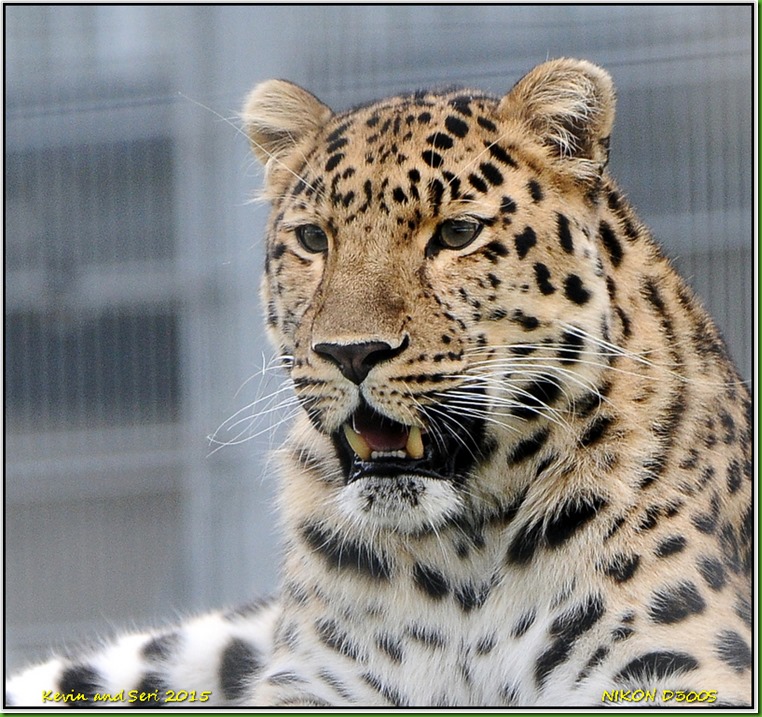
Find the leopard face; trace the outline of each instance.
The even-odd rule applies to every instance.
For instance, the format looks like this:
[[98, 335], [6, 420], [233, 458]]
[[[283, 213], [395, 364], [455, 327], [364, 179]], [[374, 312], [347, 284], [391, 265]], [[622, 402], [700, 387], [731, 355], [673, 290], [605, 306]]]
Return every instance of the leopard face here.
[[[275, 81], [255, 89], [245, 118], [254, 149], [268, 165], [266, 194], [274, 205], [268, 229], [266, 274], [263, 289], [268, 324], [277, 347], [289, 360], [294, 387], [318, 440], [329, 440], [336, 458], [326, 479], [337, 485], [337, 502], [349, 518], [362, 527], [414, 531], [436, 526], [497, 499], [495, 487], [479, 477], [497, 445], [513, 442], [575, 403], [587, 399], [603, 367], [610, 315], [605, 276], [596, 245], [598, 188], [606, 154], [614, 99], [606, 75], [584, 62], [581, 67], [558, 66], [553, 80], [527, 76], [501, 101], [473, 92], [424, 93], [398, 97], [337, 115], [296, 85]], [[565, 86], [587, 93], [585, 113], [572, 103], [563, 104]], [[556, 88], [556, 93], [539, 93], [537, 83]]]

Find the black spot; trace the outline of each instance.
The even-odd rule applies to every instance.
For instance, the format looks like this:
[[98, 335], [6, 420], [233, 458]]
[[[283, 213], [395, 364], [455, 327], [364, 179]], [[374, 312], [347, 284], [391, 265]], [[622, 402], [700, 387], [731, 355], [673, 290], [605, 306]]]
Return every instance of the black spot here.
[[603, 567], [603, 572], [617, 583], [623, 583], [628, 581], [633, 577], [639, 566], [640, 562], [640, 555], [635, 554], [631, 555], [617, 554], [612, 558], [610, 562]]
[[325, 165], [325, 171], [328, 172], [332, 171], [344, 158], [346, 156], [342, 153], [338, 153], [329, 157]]
[[479, 116], [477, 118], [477, 122], [480, 126], [489, 131], [493, 132], [497, 131], [496, 125], [491, 121], [485, 117]]
[[378, 692], [389, 702], [394, 706], [399, 707], [403, 707], [407, 706], [407, 702], [398, 691], [387, 685], [377, 676], [368, 672], [362, 674], [362, 679], [369, 685]]
[[735, 442], [736, 438], [736, 433], [735, 422], [728, 412], [723, 410], [719, 413], [720, 422], [725, 430], [725, 434], [722, 439], [724, 443], [731, 444]]
[[521, 399], [524, 405], [512, 409], [512, 414], [520, 418], [527, 420], [531, 420], [535, 419], [542, 414], [542, 410], [549, 407], [558, 397], [561, 392], [561, 388], [554, 379], [542, 377], [530, 383], [521, 394]]
[[544, 538], [542, 524], [538, 522], [522, 525], [514, 537], [508, 550], [507, 559], [509, 563], [518, 564], [520, 565], [529, 563], [537, 550], [541, 545]]
[[694, 614], [702, 613], [706, 607], [704, 601], [694, 583], [689, 581], [684, 581], [654, 592], [649, 609], [651, 619], [655, 622], [665, 624], [672, 624], [683, 620]]
[[697, 484], [699, 489], [703, 490], [714, 478], [716, 472], [713, 466], [704, 466], [701, 470], [699, 478]]
[[417, 119], [420, 124], [430, 124], [432, 117], [431, 115], [427, 110], [419, 114]]
[[587, 662], [576, 678], [576, 682], [580, 682], [587, 678], [590, 672], [602, 662], [609, 655], [609, 647], [601, 645], [595, 651], [588, 660]]
[[542, 521], [523, 525], [514, 537], [508, 550], [507, 562], [517, 564], [526, 564], [531, 560], [538, 548], [543, 547], [558, 548], [570, 538], [600, 511], [607, 503], [599, 496], [587, 496], [568, 501], [548, 522], [544, 531]]
[[582, 418], [588, 417], [596, 410], [601, 407], [603, 399], [603, 394], [596, 390], [588, 392], [579, 397], [574, 399], [572, 404], [574, 413], [577, 417]]
[[458, 588], [455, 592], [455, 597], [462, 610], [467, 613], [476, 608], [481, 608], [485, 602], [489, 594], [490, 590], [489, 584], [484, 584], [478, 588], [474, 586], [470, 581]]
[[443, 174], [446, 180], [450, 191], [450, 195], [453, 200], [460, 198], [460, 182], [459, 178], [449, 172], [445, 171], [444, 170]]
[[338, 627], [336, 621], [329, 619], [321, 619], [315, 622], [315, 629], [318, 636], [322, 643], [339, 653], [351, 659], [357, 659], [359, 655], [359, 651], [356, 645], [352, 642], [347, 634]]
[[[350, 122], [346, 122], [341, 124], [327, 136], [326, 141], [330, 143], [338, 140], [347, 130], [350, 126]], [[374, 116], [372, 119], [378, 121], [378, 117]], [[368, 126], [373, 126], [369, 121], [367, 122]]]
[[403, 659], [402, 643], [401, 640], [386, 633], [377, 637], [376, 643], [381, 650], [388, 655], [393, 662], [401, 663]]
[[593, 420], [579, 439], [580, 445], [587, 448], [594, 445], [603, 438], [614, 421], [612, 417], [605, 415], [600, 415]]
[[545, 264], [537, 262], [533, 266], [537, 285], [543, 295], [549, 295], [555, 292], [556, 288], [550, 282], [550, 272]]
[[418, 587], [434, 599], [440, 599], [446, 595], [450, 589], [448, 584], [443, 574], [436, 569], [416, 563], [413, 570], [413, 577], [415, 582]]
[[641, 290], [641, 294], [660, 317], [662, 326], [669, 339], [674, 338], [674, 331], [671, 318], [657, 285], [657, 280], [653, 278], [645, 278], [642, 283]]
[[714, 494], [710, 502], [710, 507], [708, 512], [692, 516], [691, 520], [696, 529], [705, 534], [710, 534], [714, 533], [716, 529], [720, 511], [720, 503], [718, 495]]
[[276, 260], [280, 259], [287, 249], [286, 244], [282, 242], [277, 242], [271, 249], [269, 255], [272, 260]]
[[480, 170], [489, 183], [494, 186], [498, 186], [502, 185], [504, 180], [502, 175], [498, 169], [493, 164], [486, 162], [480, 164]]
[[428, 137], [427, 137], [426, 141], [438, 149], [444, 150], [449, 149], [453, 146], [453, 138], [446, 134], [440, 132], [436, 132]]
[[492, 157], [507, 166], [516, 168], [518, 165], [508, 152], [498, 144], [490, 143], [488, 145], [488, 149]]
[[536, 612], [532, 609], [531, 611], [524, 613], [519, 619], [513, 627], [511, 632], [511, 636], [518, 639], [526, 633], [534, 623], [536, 618]]
[[567, 364], [574, 363], [579, 360], [579, 356], [584, 346], [584, 339], [576, 333], [568, 331], [564, 331], [561, 336], [560, 347], [557, 354], [561, 363]]
[[599, 232], [602, 242], [608, 253], [612, 264], [615, 268], [619, 266], [623, 257], [623, 252], [621, 244], [611, 226], [606, 221], [601, 221], [599, 227]]
[[479, 655], [485, 655], [490, 653], [495, 647], [497, 643], [497, 639], [495, 634], [491, 634], [481, 638], [475, 645], [475, 652]]
[[737, 600], [734, 606], [734, 611], [739, 618], [748, 626], [751, 627], [752, 619], [751, 603], [747, 597], [739, 594], [737, 594]]
[[634, 683], [638, 686], [650, 684], [653, 680], [661, 680], [669, 678], [677, 674], [694, 670], [698, 668], [699, 664], [695, 658], [686, 653], [670, 651], [654, 651], [642, 655], [632, 660], [620, 670], [615, 679], [619, 681], [626, 681]]
[[608, 540], [614, 536], [624, 524], [628, 517], [624, 515], [620, 515], [611, 522], [611, 526], [606, 534], [603, 539]]
[[431, 150], [427, 150], [422, 153], [421, 157], [430, 167], [435, 168], [439, 168], [443, 164], [443, 160], [442, 156], [435, 152]]
[[330, 143], [326, 148], [326, 153], [333, 154], [343, 147], [349, 143], [346, 137], [340, 137], [335, 141]]
[[424, 627], [419, 625], [413, 624], [407, 630], [411, 638], [421, 643], [428, 648], [435, 649], [441, 648], [445, 646], [447, 642], [443, 634], [437, 630]]
[[661, 558], [669, 556], [683, 551], [687, 543], [685, 537], [681, 535], [672, 535], [665, 538], [659, 542], [655, 550], [655, 555]]
[[338, 570], [349, 569], [377, 580], [387, 580], [390, 575], [390, 567], [383, 556], [375, 553], [366, 545], [329, 532], [317, 525], [308, 522], [302, 529], [302, 534], [306, 542], [314, 551], [323, 555], [330, 566]]
[[542, 201], [544, 197], [542, 189], [539, 184], [536, 180], [530, 180], [527, 185], [531, 197], [534, 202]]
[[[92, 699], [95, 694], [103, 689], [102, 677], [94, 668], [84, 665], [75, 665], [65, 669], [62, 674], [59, 681], [59, 691], [62, 693], [84, 694], [87, 698]], [[75, 707], [80, 703], [76, 702], [67, 702], [66, 705]]]
[[536, 317], [526, 314], [518, 309], [513, 312], [511, 319], [514, 322], [522, 326], [526, 331], [531, 331], [539, 327], [539, 321]]
[[219, 679], [222, 692], [226, 699], [233, 700], [242, 696], [250, 684], [251, 678], [261, 669], [262, 665], [259, 655], [251, 645], [239, 638], [233, 638], [223, 651], [220, 659], [219, 672]]
[[449, 132], [459, 138], [462, 138], [466, 136], [469, 130], [468, 124], [462, 120], [454, 116], [448, 116], [445, 120], [445, 126]]
[[613, 629], [611, 634], [612, 640], [616, 641], [620, 641], [624, 640], [628, 638], [634, 633], [634, 629], [626, 626], [618, 626]]
[[719, 657], [734, 670], [739, 673], [751, 667], [751, 651], [749, 646], [745, 640], [736, 632], [732, 630], [724, 630], [717, 635], [716, 652]]
[[516, 212], [517, 206], [513, 199], [507, 196], [503, 196], [501, 202], [500, 211], [505, 214], [511, 214]]
[[732, 525], [725, 523], [721, 528], [719, 538], [721, 549], [728, 567], [732, 570], [737, 573], [741, 572], [742, 567], [740, 551], [740, 547], [737, 535]]
[[618, 306], [615, 307], [618, 316], [622, 325], [622, 330], [625, 338], [629, 338], [632, 332], [631, 327], [631, 321], [628, 315]]
[[573, 253], [574, 247], [568, 219], [565, 215], [558, 213], [557, 216], [557, 228], [560, 244], [563, 250], [568, 254]]
[[543, 428], [528, 438], [520, 441], [514, 446], [508, 458], [508, 464], [514, 465], [535, 455], [540, 451], [545, 444], [551, 431], [547, 428]]
[[560, 546], [570, 538], [598, 513], [607, 504], [604, 499], [596, 495], [592, 495], [569, 500], [565, 503], [561, 509], [548, 523], [546, 531], [547, 539], [550, 546], [556, 548]]
[[531, 248], [537, 244], [535, 231], [530, 227], [526, 227], [523, 232], [515, 235], [514, 241], [519, 259], [523, 259]]
[[169, 633], [157, 636], [152, 638], [142, 647], [141, 652], [142, 657], [148, 661], [159, 661], [167, 659], [178, 645], [180, 639], [178, 633]]
[[493, 240], [485, 246], [483, 250], [485, 254], [491, 254], [493, 258], [498, 257], [503, 257], [507, 256], [509, 252], [507, 247], [498, 240]]
[[696, 563], [700, 574], [710, 588], [715, 591], [720, 591], [726, 585], [726, 574], [723, 565], [718, 559], [713, 557], [701, 556]]
[[437, 214], [443, 198], [444, 191], [444, 187], [438, 179], [432, 179], [428, 184], [428, 192], [429, 200], [432, 206], [433, 211], [435, 215]]
[[658, 506], [650, 506], [646, 508], [644, 516], [638, 524], [637, 529], [639, 532], [652, 529], [657, 525], [662, 509]]
[[295, 672], [291, 670], [281, 670], [269, 675], [266, 681], [271, 684], [280, 686], [283, 685], [289, 685], [301, 683], [304, 683], [306, 680]]
[[345, 700], [351, 703], [356, 703], [357, 699], [350, 691], [346, 685], [333, 673], [326, 669], [321, 669], [318, 673], [318, 678], [328, 684], [332, 688]]
[[475, 174], [471, 173], [468, 176], [469, 183], [478, 191], [482, 193], [488, 193], [488, 187], [485, 181], [479, 176]]
[[729, 465], [727, 471], [727, 484], [729, 493], [732, 494], [736, 492], [740, 488], [742, 481], [741, 469], [740, 464], [734, 460]]
[[583, 634], [592, 628], [605, 612], [605, 608], [600, 597], [590, 595], [585, 602], [558, 617], [552, 624], [550, 628], [550, 636], [554, 639], [550, 647], [537, 658], [534, 672], [535, 680], [538, 686], [542, 687], [547, 676], [558, 666], [567, 660], [575, 641]]
[[401, 187], [397, 187], [393, 190], [392, 194], [394, 201], [401, 204], [404, 204], [408, 202], [408, 198], [404, 191]]
[[691, 470], [695, 468], [698, 464], [700, 455], [698, 451], [694, 448], [690, 448], [686, 457], [680, 462], [679, 467], [685, 470]]
[[564, 281], [564, 292], [566, 297], [571, 301], [578, 305], [583, 305], [587, 303], [591, 297], [590, 293], [585, 287], [580, 277], [575, 274], [569, 274]]
[[541, 477], [548, 468], [551, 465], [558, 462], [558, 454], [552, 453], [541, 461], [538, 465], [535, 473], [535, 477]]

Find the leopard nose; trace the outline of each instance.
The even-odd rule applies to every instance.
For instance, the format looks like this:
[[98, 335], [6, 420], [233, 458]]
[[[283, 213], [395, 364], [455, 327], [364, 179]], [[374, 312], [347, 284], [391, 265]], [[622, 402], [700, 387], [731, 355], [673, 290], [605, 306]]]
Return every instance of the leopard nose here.
[[373, 367], [400, 354], [409, 344], [407, 335], [400, 344], [395, 347], [385, 342], [377, 341], [344, 344], [330, 343], [318, 343], [313, 346], [313, 351], [336, 364], [346, 378], [358, 385], [363, 382]]

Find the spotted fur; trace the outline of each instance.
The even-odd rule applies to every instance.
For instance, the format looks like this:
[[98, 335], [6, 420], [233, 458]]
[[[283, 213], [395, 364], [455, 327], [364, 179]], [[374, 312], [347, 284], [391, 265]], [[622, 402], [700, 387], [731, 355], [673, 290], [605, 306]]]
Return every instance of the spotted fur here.
[[[605, 170], [615, 106], [611, 80], [604, 71], [584, 61], [556, 60], [537, 67], [500, 100], [474, 91], [416, 92], [336, 114], [307, 91], [285, 81], [264, 82], [249, 97], [244, 116], [254, 152], [266, 166], [266, 195], [272, 204], [263, 294], [267, 323], [304, 410], [281, 454], [281, 509], [285, 538], [282, 590], [277, 601], [225, 616], [210, 616], [161, 633], [128, 636], [103, 650], [47, 663], [10, 681], [9, 695], [14, 704], [39, 704], [41, 689], [91, 693], [135, 688], [211, 690], [210, 704], [298, 706], [524, 706], [601, 705], [604, 691], [629, 690], [715, 691], [711, 704], [751, 704], [751, 401], [711, 320], [665, 258]], [[372, 457], [369, 442], [375, 430], [384, 446]]]

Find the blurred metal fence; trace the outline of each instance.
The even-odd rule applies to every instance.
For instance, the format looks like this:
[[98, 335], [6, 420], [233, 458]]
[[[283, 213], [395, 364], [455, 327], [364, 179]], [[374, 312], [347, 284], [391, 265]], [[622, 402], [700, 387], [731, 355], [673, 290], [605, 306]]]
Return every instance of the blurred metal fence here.
[[266, 453], [282, 434], [276, 413], [250, 429], [258, 438], [211, 453], [206, 437], [231, 415], [279, 385], [276, 372], [254, 376], [267, 359], [257, 302], [264, 208], [246, 204], [260, 181], [234, 117], [247, 88], [270, 76], [289, 77], [337, 108], [395, 91], [434, 84], [467, 84], [502, 94], [527, 70], [547, 57], [582, 56], [608, 67], [617, 81], [619, 101], [612, 156], [613, 173], [716, 316], [745, 377], [751, 377], [752, 216], [751, 6], [469, 6], [223, 7], [6, 5], [5, 203], [6, 637], [10, 665], [78, 636], [237, 600], [275, 586], [277, 554], [271, 497], [275, 483]]

